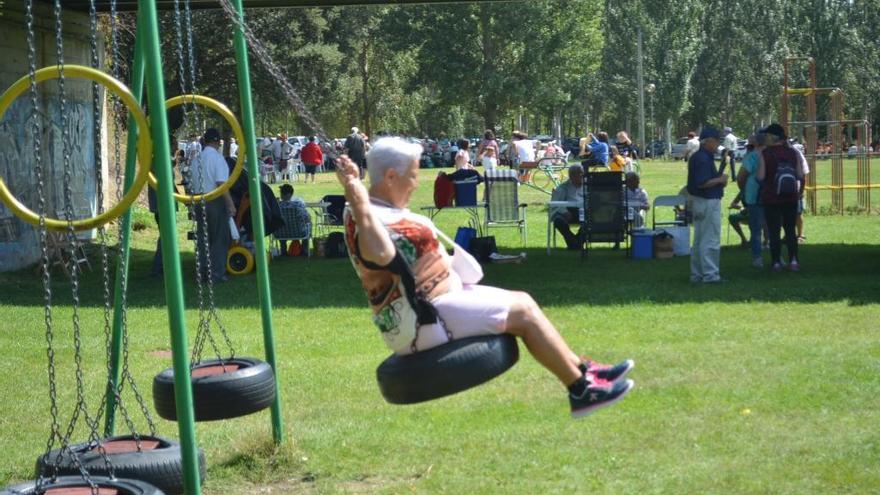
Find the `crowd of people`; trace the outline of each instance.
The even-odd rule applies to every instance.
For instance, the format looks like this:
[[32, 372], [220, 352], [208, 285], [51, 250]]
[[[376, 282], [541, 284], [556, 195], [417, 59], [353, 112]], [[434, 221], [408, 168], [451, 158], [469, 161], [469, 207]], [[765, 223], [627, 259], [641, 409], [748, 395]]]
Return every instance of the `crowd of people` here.
[[[738, 174], [734, 170], [730, 159], [731, 175], [724, 173], [725, 160], [720, 169], [715, 166], [714, 156], [723, 139], [722, 134], [712, 127], [705, 127], [699, 136], [699, 148], [689, 155], [687, 189], [694, 227], [694, 238], [691, 256], [691, 282], [716, 283], [723, 281], [720, 271], [721, 223], [721, 200], [733, 174], [739, 190], [731, 206], [744, 206], [728, 220], [737, 226], [744, 220], [748, 222], [750, 237], [749, 243], [753, 265], [759, 268], [764, 266], [762, 238], [766, 235], [769, 241], [771, 270], [777, 272], [786, 267], [795, 272], [800, 270], [799, 243], [803, 241], [803, 191], [810, 168], [802, 152], [791, 144], [782, 125], [772, 124], [749, 137], [746, 154]], [[782, 258], [782, 243], [786, 245], [787, 259]], [[745, 236], [741, 229], [737, 228], [742, 240], [745, 245]], [[725, 136], [731, 134], [730, 129], [725, 129]]]

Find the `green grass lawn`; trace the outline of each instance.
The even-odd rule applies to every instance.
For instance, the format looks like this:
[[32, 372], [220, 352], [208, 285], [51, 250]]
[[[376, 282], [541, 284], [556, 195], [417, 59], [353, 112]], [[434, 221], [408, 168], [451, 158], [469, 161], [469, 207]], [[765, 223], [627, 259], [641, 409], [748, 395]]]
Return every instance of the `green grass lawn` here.
[[[688, 283], [688, 259], [635, 261], [602, 245], [586, 260], [564, 249], [545, 254], [546, 194], [524, 188], [523, 200], [530, 203], [528, 247], [520, 247], [515, 229], [494, 230], [501, 252], [528, 252], [525, 265], [487, 265], [485, 283], [531, 292], [575, 350], [605, 361], [631, 357], [637, 361], [634, 392], [619, 405], [579, 421], [570, 420], [563, 388], [525, 353], [518, 366], [485, 386], [436, 402], [406, 407], [386, 405], [375, 383], [375, 367], [388, 354], [371, 323], [364, 296], [348, 260], [278, 259], [270, 266], [286, 441], [279, 449], [272, 446], [268, 411], [228, 422], [199, 424], [196, 433], [209, 459], [206, 494], [297, 493], [688, 493], [876, 493], [880, 488], [880, 218], [876, 215], [807, 216], [801, 273], [774, 274], [750, 267], [750, 254], [737, 246], [734, 233], [722, 253], [722, 272], [730, 283], [707, 287]], [[0, 346], [6, 350], [0, 409], [0, 483], [27, 478], [44, 447], [49, 425], [41, 283], [33, 270], [0, 274]], [[135, 233], [129, 304], [132, 371], [148, 400], [153, 375], [171, 364], [165, 353], [169, 339], [162, 281], [147, 276], [157, 229], [141, 214], [145, 228]], [[240, 355], [263, 355], [255, 277], [247, 275], [216, 287], [217, 300]], [[94, 257], [95, 269], [83, 277], [80, 309], [89, 399], [95, 409], [105, 370], [100, 270]], [[54, 300], [63, 422], [71, 416], [74, 396], [70, 285], [58, 276]], [[643, 162], [643, 185], [651, 196], [675, 193], [685, 181], [683, 162]], [[191, 243], [181, 240], [191, 339], [197, 320]], [[316, 185], [297, 185], [297, 194], [311, 201], [339, 190], [332, 175], [324, 174]], [[430, 205], [435, 171], [425, 170], [413, 206]], [[467, 218], [452, 210], [438, 215], [437, 224], [451, 235]], [[176, 438], [176, 424], [158, 419], [160, 433]], [[128, 407], [138, 417], [129, 394]]]

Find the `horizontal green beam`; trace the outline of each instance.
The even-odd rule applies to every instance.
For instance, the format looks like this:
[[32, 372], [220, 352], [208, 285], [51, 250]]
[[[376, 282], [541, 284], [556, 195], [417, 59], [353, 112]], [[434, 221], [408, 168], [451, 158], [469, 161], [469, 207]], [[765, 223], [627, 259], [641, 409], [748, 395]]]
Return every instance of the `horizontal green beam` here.
[[[346, 6], [361, 5], [448, 4], [474, 3], [481, 3], [467, 0], [399, 0], [395, 1], [383, 0], [244, 0], [244, 9], [261, 8], [316, 7]], [[217, 0], [190, 0], [191, 9], [219, 9], [220, 5]], [[64, 2], [65, 8], [87, 11], [91, 0], [68, 0]], [[116, 11], [132, 11], [137, 10], [137, 0], [117, 0]], [[156, 0], [156, 5], [159, 10], [173, 10], [174, 0]], [[95, 1], [97, 11], [110, 11], [110, 2], [104, 0]], [[509, 2], [512, 0], [489, 0], [495, 2]]]

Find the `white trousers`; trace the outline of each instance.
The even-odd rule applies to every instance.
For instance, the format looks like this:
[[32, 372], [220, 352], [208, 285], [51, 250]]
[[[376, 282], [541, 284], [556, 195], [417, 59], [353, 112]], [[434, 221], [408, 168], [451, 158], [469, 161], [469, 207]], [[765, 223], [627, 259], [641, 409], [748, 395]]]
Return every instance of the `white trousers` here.
[[692, 196], [694, 228], [694, 236], [691, 257], [691, 274], [690, 278], [692, 282], [713, 282], [720, 279], [721, 217], [720, 199], [708, 199]]

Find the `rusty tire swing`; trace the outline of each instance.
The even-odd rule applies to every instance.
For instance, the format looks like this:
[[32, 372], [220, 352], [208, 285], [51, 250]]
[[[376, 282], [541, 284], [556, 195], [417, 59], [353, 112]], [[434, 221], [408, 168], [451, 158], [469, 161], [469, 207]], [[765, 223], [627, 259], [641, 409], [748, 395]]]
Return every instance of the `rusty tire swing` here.
[[[228, 359], [218, 359], [204, 360], [192, 367], [191, 378], [195, 421], [210, 421], [228, 419], [251, 414], [271, 406], [275, 398], [275, 379], [273, 370], [269, 364], [254, 358], [233, 357]], [[153, 382], [153, 395], [156, 411], [163, 418], [169, 420], [177, 420], [173, 369], [169, 368], [157, 375]]]
[[[183, 495], [185, 490], [181, 457], [181, 448], [179, 443], [158, 436], [142, 435], [135, 437], [131, 434], [104, 439], [99, 442], [90, 442], [71, 445], [68, 450], [54, 450], [42, 456], [37, 460], [36, 471], [38, 476], [50, 477], [54, 474], [64, 476], [79, 476], [80, 471], [73, 459], [74, 454], [79, 465], [97, 476], [135, 479], [151, 484], [167, 495]], [[198, 450], [200, 480], [204, 480], [206, 475], [206, 462], [203, 450]], [[108, 472], [107, 461], [113, 466], [113, 473]]]

